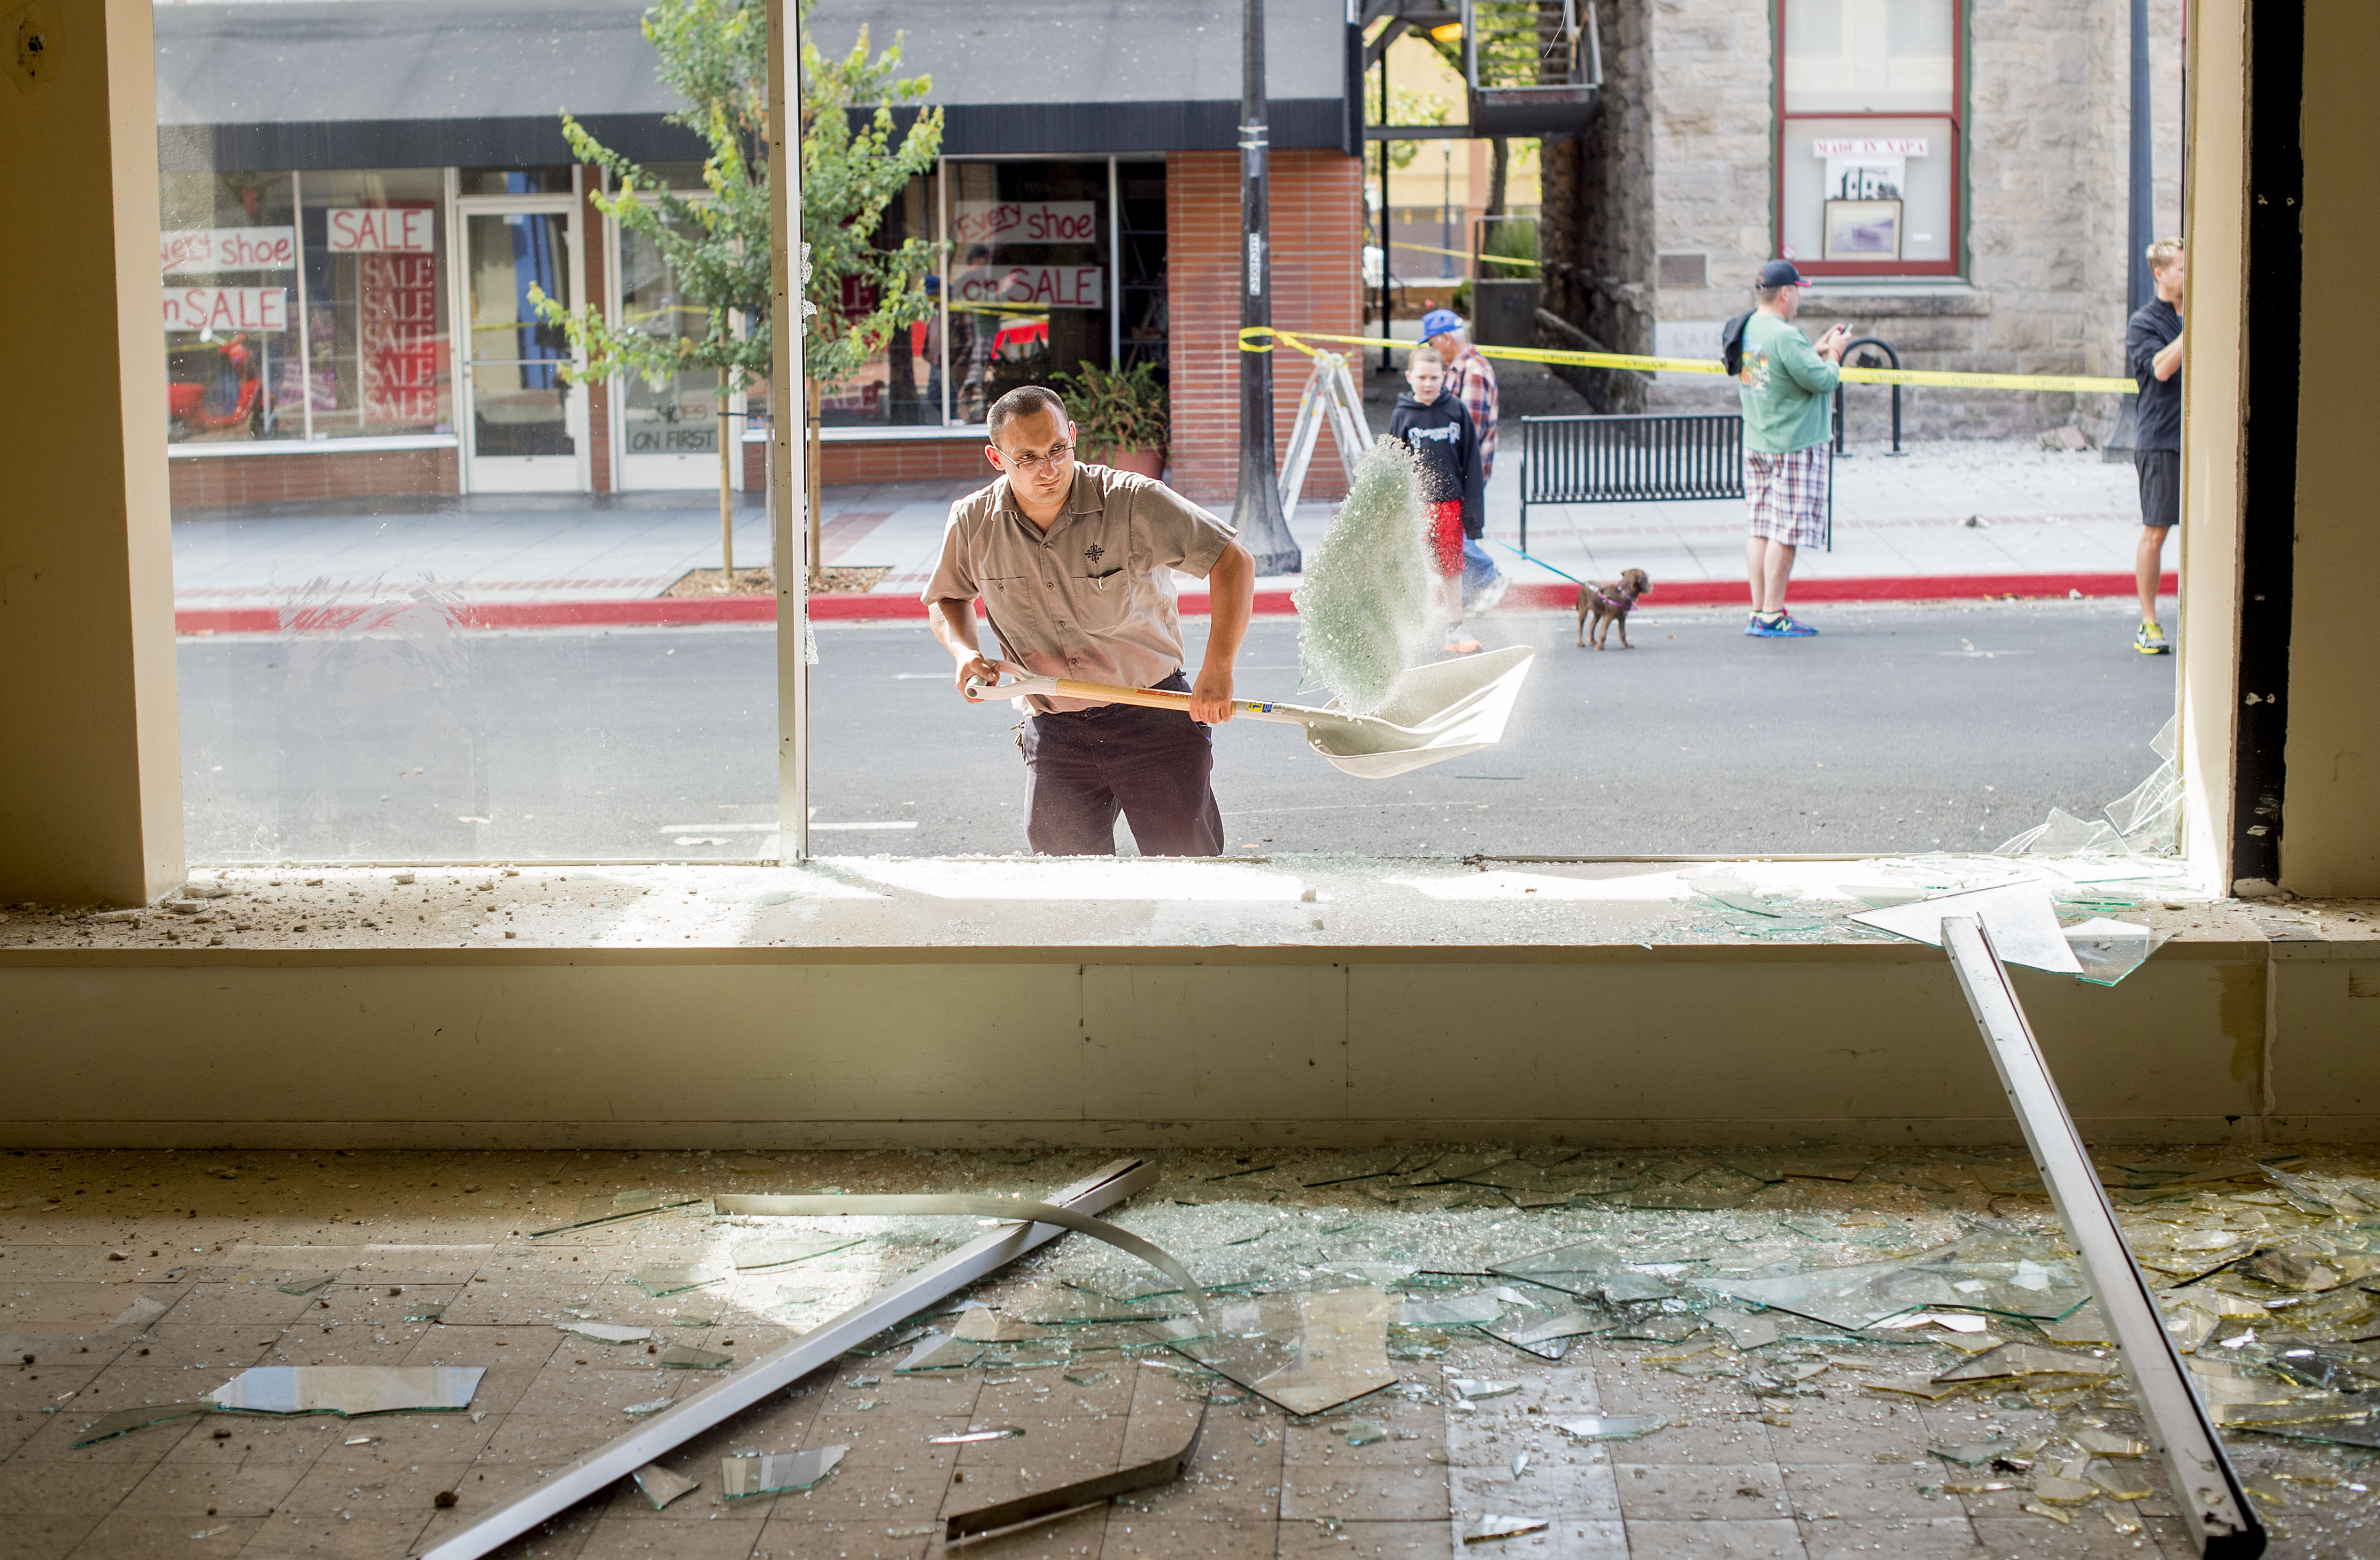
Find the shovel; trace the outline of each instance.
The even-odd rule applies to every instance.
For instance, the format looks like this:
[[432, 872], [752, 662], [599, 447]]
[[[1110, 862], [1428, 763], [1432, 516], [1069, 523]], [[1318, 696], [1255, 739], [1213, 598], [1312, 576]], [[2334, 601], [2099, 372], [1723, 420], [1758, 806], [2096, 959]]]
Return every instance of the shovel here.
[[[1385, 779], [1483, 749], [1499, 742], [1535, 654], [1524, 645], [1413, 669], [1396, 680], [1379, 710], [1365, 715], [1279, 703], [1234, 699], [1231, 707], [1237, 718], [1297, 724], [1305, 728], [1309, 745], [1335, 767], [1360, 779]], [[1186, 711], [1192, 699], [1188, 693], [1135, 689], [1028, 674], [1005, 663], [997, 663], [1012, 679], [990, 688], [978, 680], [969, 683], [969, 692], [1065, 697]]]

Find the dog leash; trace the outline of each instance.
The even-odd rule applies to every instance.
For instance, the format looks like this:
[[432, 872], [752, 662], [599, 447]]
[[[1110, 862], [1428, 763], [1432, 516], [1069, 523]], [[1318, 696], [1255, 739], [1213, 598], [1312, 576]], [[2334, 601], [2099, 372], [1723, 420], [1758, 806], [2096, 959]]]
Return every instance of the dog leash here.
[[1538, 559], [1520, 549], [1495, 538], [1489, 537], [1484, 538], [1524, 560], [1585, 588], [1597, 589], [1594, 586]]

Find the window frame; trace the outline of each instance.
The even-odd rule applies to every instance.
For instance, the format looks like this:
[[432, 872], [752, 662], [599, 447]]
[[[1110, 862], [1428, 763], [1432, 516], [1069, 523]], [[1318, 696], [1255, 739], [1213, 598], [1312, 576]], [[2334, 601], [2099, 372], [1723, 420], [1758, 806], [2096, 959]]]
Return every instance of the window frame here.
[[1771, 253], [1785, 255], [1785, 148], [1789, 124], [1797, 121], [1932, 121], [1944, 125], [1949, 157], [1949, 256], [1939, 260], [1828, 260], [1819, 256], [1791, 256], [1795, 266], [1809, 277], [1847, 280], [1947, 280], [1964, 276], [1967, 252], [1966, 144], [1968, 127], [1968, 30], [1972, 0], [1950, 0], [1952, 79], [1949, 111], [1940, 114], [1905, 112], [1789, 112], [1787, 98], [1787, 0], [1769, 0], [1772, 29]]

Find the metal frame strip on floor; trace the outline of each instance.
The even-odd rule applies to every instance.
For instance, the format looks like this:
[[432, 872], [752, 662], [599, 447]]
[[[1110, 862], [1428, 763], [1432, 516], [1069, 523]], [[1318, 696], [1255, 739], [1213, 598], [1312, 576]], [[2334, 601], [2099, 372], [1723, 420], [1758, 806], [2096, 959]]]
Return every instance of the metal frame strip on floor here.
[[2083, 1265], [2090, 1288], [2117, 1339], [2125, 1373], [2166, 1466], [2169, 1489], [2185, 1512], [2200, 1552], [2213, 1560], [2252, 1560], [2265, 1552], [2267, 1538], [2193, 1385], [2144, 1276], [2125, 1243], [2108, 1198], [1986, 932], [1976, 917], [1946, 917], [1941, 924], [1942, 942], [2068, 1237]]
[[[477, 1560], [504, 1544], [799, 1379], [922, 1309], [1064, 1233], [1059, 1225], [1018, 1223], [987, 1233], [961, 1249], [872, 1295], [862, 1302], [556, 1471], [551, 1478], [469, 1520], [418, 1553], [420, 1560]], [[1050, 1197], [1048, 1202], [1077, 1213], [1099, 1213], [1156, 1182], [1157, 1167], [1146, 1160], [1120, 1159]]]

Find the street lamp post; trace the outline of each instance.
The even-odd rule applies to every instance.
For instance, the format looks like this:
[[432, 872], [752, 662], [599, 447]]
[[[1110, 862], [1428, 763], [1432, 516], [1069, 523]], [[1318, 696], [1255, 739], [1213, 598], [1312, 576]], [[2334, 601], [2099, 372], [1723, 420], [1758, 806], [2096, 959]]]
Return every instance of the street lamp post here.
[[[1241, 351], [1237, 353], [1240, 369], [1240, 465], [1233, 524], [1260, 576], [1302, 573], [1302, 555], [1286, 522], [1279, 491], [1273, 416], [1271, 353]], [[1264, 67], [1263, 0], [1245, 0], [1243, 105], [1238, 142], [1242, 156], [1243, 189], [1241, 322], [1244, 329], [1271, 325], [1267, 162], [1268, 134]]]

